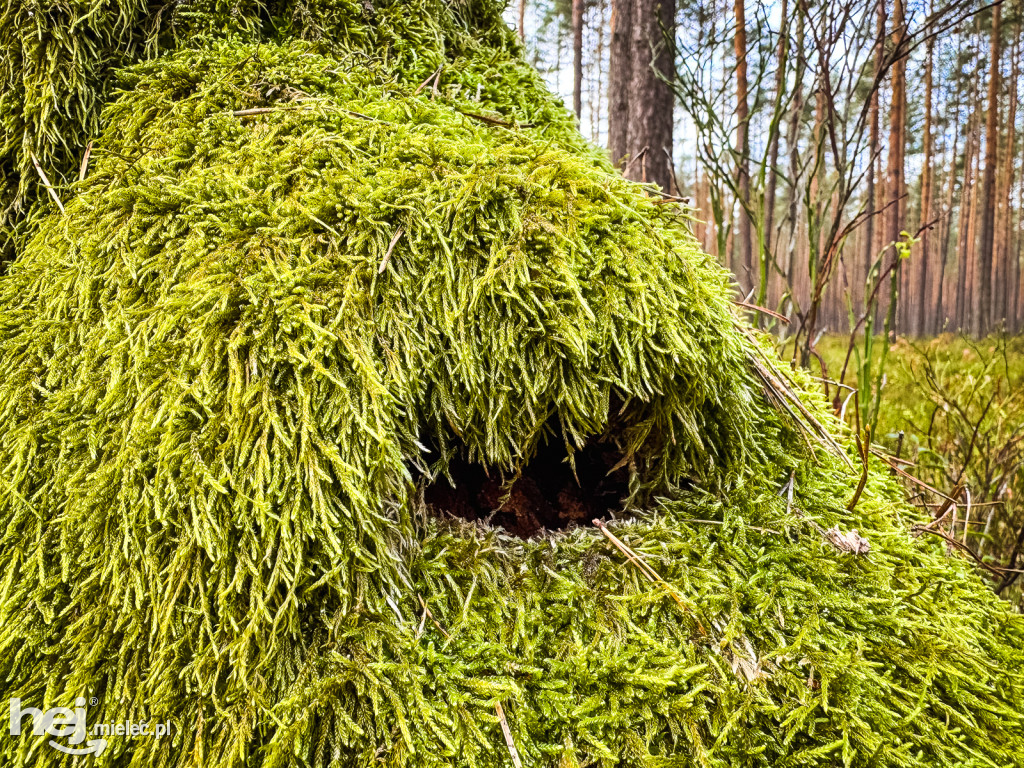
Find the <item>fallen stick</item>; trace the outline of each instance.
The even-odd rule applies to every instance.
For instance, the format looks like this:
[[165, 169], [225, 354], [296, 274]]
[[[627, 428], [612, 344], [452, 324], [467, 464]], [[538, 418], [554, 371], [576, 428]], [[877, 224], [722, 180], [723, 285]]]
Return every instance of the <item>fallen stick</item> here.
[[90, 140], [87, 145], [84, 154], [82, 162], [80, 166], [79, 178], [79, 182], [84, 181], [88, 168], [93, 145], [93, 141]]
[[501, 119], [471, 112], [459, 109], [457, 110], [460, 114], [480, 121], [490, 125], [508, 128], [530, 128], [535, 127], [535, 123], [525, 123], [507, 122]]
[[65, 212], [65, 208], [54, 190], [47, 176], [43, 170], [37, 158], [34, 153], [30, 153], [31, 160], [47, 191], [60, 210], [63, 215]]
[[522, 768], [522, 763], [509, 726], [506, 719], [501, 703], [496, 701], [495, 708], [512, 761], [515, 768]]
[[383, 274], [390, 260], [397, 243], [404, 233], [403, 229], [399, 228], [391, 240], [384, 257], [383, 258], [378, 270], [378, 274]]
[[[692, 612], [673, 587], [663, 580], [660, 576], [641, 556], [610, 532], [603, 522], [595, 518], [592, 523], [630, 562], [634, 564], [651, 583], [656, 583], [665, 587], [673, 599], [686, 613]], [[698, 620], [697, 626], [701, 634], [707, 634]]]

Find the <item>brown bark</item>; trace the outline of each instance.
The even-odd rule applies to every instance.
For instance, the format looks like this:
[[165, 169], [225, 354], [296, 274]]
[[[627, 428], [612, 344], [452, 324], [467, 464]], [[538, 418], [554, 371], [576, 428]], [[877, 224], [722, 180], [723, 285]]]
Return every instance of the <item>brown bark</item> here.
[[978, 128], [977, 123], [977, 92], [976, 81], [972, 81], [971, 93], [968, 99], [968, 133], [964, 150], [963, 171], [963, 181], [958, 220], [957, 265], [957, 284], [955, 306], [955, 329], [961, 331], [967, 329], [969, 315], [967, 297], [969, 267], [970, 235], [972, 227], [975, 192], [976, 149]]
[[[1013, 293], [1011, 315], [1014, 319], [1012, 327], [1013, 333], [1019, 333], [1024, 327], [1024, 268], [1021, 261], [1024, 256], [1024, 172], [1022, 172], [1018, 188], [1016, 234], [1016, 242], [1015, 255], [1011, 258], [1014, 265], [1015, 278], [1013, 282]], [[1022, 167], [1024, 167], [1024, 152], [1022, 152]]]
[[[929, 228], [934, 217], [932, 200], [933, 188], [932, 156], [933, 152], [932, 118], [933, 104], [933, 39], [928, 39], [925, 78], [925, 104], [924, 109], [922, 186], [921, 193], [921, 225]], [[928, 295], [931, 238], [930, 229], [926, 229], [922, 231], [917, 276], [916, 296], [908, 297], [908, 304], [916, 310], [913, 314], [914, 322], [911, 330], [916, 335], [926, 334], [929, 321], [928, 310], [929, 306]]]
[[801, 325], [804, 341], [801, 350], [801, 365], [809, 365], [811, 348], [818, 324], [823, 296], [819, 292], [819, 268], [821, 264], [824, 239], [824, 229], [822, 225], [822, 215], [823, 205], [819, 177], [824, 173], [825, 137], [825, 117], [826, 103], [825, 90], [819, 81], [815, 93], [815, 115], [811, 135], [811, 150], [816, 159], [811, 161], [812, 167], [809, 182], [807, 213], [807, 243], [804, 276], [806, 283], [806, 298]]
[[802, 298], [796, 292], [797, 234], [799, 216], [800, 120], [804, 104], [804, 97], [802, 85], [804, 74], [806, 70], [806, 60], [804, 56], [805, 26], [805, 6], [800, 2], [797, 6], [797, 23], [795, 47], [796, 57], [794, 78], [795, 88], [787, 133], [787, 146], [789, 153], [789, 190], [788, 213], [789, 229], [785, 272], [788, 289], [791, 293], [791, 306], [802, 305]]
[[822, 254], [824, 234], [822, 224], [822, 211], [821, 188], [820, 177], [826, 173], [825, 162], [825, 119], [827, 107], [825, 91], [820, 85], [815, 92], [815, 106], [814, 121], [812, 129], [812, 149], [819, 156], [820, 161], [814, 164], [814, 171], [810, 179], [810, 197], [813, 207], [814, 226], [813, 230], [816, 234], [813, 240], [813, 248], [809, 249], [810, 258], [815, 259], [815, 267]]
[[672, 167], [674, 95], [668, 83], [674, 72], [674, 46], [671, 36], [674, 29], [675, 0], [633, 0], [632, 38], [633, 66], [629, 95], [627, 152], [629, 159], [625, 172], [626, 177], [635, 181], [656, 184], [664, 190], [671, 191], [674, 172]]
[[612, 161], [621, 169], [628, 160], [628, 135], [630, 91], [632, 76], [632, 40], [633, 0], [612, 0], [609, 63], [608, 100], [608, 147]]
[[694, 195], [693, 204], [697, 215], [693, 221], [694, 232], [700, 241], [702, 246], [706, 251], [710, 251], [708, 242], [709, 226], [707, 219], [707, 212], [709, 207], [704, 189], [706, 181], [698, 160], [695, 156], [694, 161]]
[[[884, 241], [887, 246], [900, 240], [900, 234], [905, 221], [905, 184], [906, 58], [901, 56], [894, 63], [891, 70], [892, 85], [889, 140], [886, 182], [887, 209], [885, 214]], [[891, 38], [894, 49], [903, 46], [906, 33], [904, 0], [895, 0]], [[892, 264], [899, 256], [895, 247], [888, 247], [886, 265]], [[890, 318], [894, 317], [896, 307], [889, 307], [887, 297], [879, 307], [889, 314]], [[902, 273], [902, 265], [896, 265], [897, 281]]]
[[[868, 213], [873, 214], [877, 208], [876, 167], [880, 153], [879, 89], [874, 88], [869, 97], [869, 142], [868, 147], [871, 170], [867, 175], [866, 206]], [[869, 276], [877, 255], [875, 224], [875, 215], [869, 215], [864, 227], [863, 256], [865, 281]], [[884, 0], [878, 0], [876, 8], [876, 37], [874, 71], [874, 78], [877, 83], [880, 75], [884, 50], [885, 28], [885, 13]]]
[[596, 83], [594, 87], [593, 98], [594, 105], [592, 109], [591, 122], [593, 144], [598, 144], [600, 140], [600, 125], [603, 119], [602, 100], [604, 96], [605, 50], [605, 38], [607, 26], [607, 0], [600, 0], [599, 7], [599, 21], [597, 31], [597, 50], [596, 54], [597, 68]]
[[526, 38], [525, 33], [526, 0], [519, 0], [518, 9], [518, 30], [520, 41], [524, 43]]
[[[781, 107], [784, 102], [785, 74], [787, 68], [789, 51], [788, 0], [782, 0], [781, 11], [781, 23], [777, 53], [775, 87], [775, 122], [770, 129], [767, 177], [764, 210], [764, 253], [760, 255], [770, 267], [766, 272], [773, 292], [776, 292], [777, 272], [774, 227], [780, 141], [782, 120]], [[762, 293], [762, 303], [767, 295]], [[763, 293], [769, 286], [762, 286]]]
[[573, 87], [573, 109], [578, 121], [582, 113], [583, 58], [583, 0], [572, 0], [573, 59], [573, 70], [574, 74]]
[[1018, 334], [1024, 327], [1024, 271], [1021, 261], [1024, 256], [1024, 232], [1022, 228], [1024, 224], [1024, 173], [1022, 173], [1018, 191], [1018, 214], [1016, 251], [1014, 260], [1016, 276], [1014, 282], [1013, 315], [1014, 319], [1013, 332]]
[[748, 124], [749, 118], [747, 64], [747, 40], [745, 14], [745, 0], [734, 0], [735, 27], [734, 48], [736, 63], [736, 121], [737, 193], [740, 199], [738, 229], [735, 245], [737, 249], [735, 260], [740, 268], [737, 277], [743, 293], [748, 293], [754, 286], [754, 278], [751, 241], [751, 222], [748, 210], [750, 202], [750, 174]]
[[977, 292], [978, 256], [977, 242], [981, 209], [983, 202], [980, 180], [983, 174], [983, 157], [981, 150], [982, 128], [980, 122], [975, 137], [975, 157], [972, 172], [972, 187], [971, 202], [967, 225], [965, 274], [966, 278], [965, 298], [964, 302], [965, 320], [963, 327], [963, 332], [971, 332], [975, 314], [974, 309]]
[[999, 127], [998, 113], [1001, 7], [997, 5], [993, 8], [990, 39], [989, 72], [985, 138], [985, 161], [982, 191], [982, 203], [977, 250], [973, 310], [972, 332], [979, 336], [987, 334], [991, 326], [993, 249], [995, 229], [994, 224], [996, 197], [995, 185], [998, 160]]
[[1018, 102], [1019, 53], [1020, 29], [1018, 24], [1011, 51], [1011, 69], [1009, 87], [1008, 109], [1005, 122], [1005, 140], [997, 185], [998, 207], [996, 214], [996, 228], [994, 248], [994, 271], [993, 320], [996, 325], [1001, 323], [1008, 327], [1012, 324], [1011, 311], [1015, 286], [1015, 271], [1012, 262], [1012, 210], [1015, 173], [1016, 122]]
[[941, 332], [950, 318], [949, 308], [952, 302], [946, 299], [946, 265], [948, 258], [950, 236], [952, 228], [952, 216], [957, 175], [956, 171], [961, 130], [960, 115], [960, 101], [961, 93], [958, 85], [953, 116], [953, 144], [948, 156], [948, 172], [946, 194], [941, 223], [941, 237], [939, 241], [937, 264], [939, 271], [937, 284], [933, 298], [933, 323], [930, 330], [935, 333]]

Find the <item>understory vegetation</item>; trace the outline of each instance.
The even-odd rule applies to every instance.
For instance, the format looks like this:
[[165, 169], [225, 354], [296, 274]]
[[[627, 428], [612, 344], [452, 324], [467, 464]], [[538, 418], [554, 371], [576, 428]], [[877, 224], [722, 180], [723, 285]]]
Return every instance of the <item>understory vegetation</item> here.
[[[828, 336], [815, 345], [820, 357], [811, 365], [815, 373], [823, 373], [827, 391], [853, 426], [859, 416], [862, 428], [869, 429], [873, 441], [883, 447], [907, 489], [910, 501], [921, 509], [920, 525], [948, 537], [950, 550], [975, 561], [990, 578], [994, 589], [1022, 609], [1021, 570], [1024, 566], [1024, 339], [1018, 336], [995, 336], [979, 340], [949, 334], [925, 340], [900, 339], [889, 345], [882, 339], [858, 340], [851, 346], [848, 337]], [[838, 379], [845, 366], [848, 380], [860, 389], [859, 415], [851, 403], [851, 390], [836, 387], [831, 378]]]

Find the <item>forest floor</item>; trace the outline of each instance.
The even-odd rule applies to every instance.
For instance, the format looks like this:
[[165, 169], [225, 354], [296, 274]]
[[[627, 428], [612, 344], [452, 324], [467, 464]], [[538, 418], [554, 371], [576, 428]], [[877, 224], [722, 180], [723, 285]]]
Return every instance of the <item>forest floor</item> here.
[[[910, 500], [921, 510], [920, 525], [944, 518], [935, 528], [958, 543], [948, 545], [968, 557], [978, 556], [995, 589], [1024, 610], [1024, 579], [1012, 571], [1024, 566], [1024, 337], [994, 336], [979, 341], [951, 335], [927, 339], [897, 339], [895, 343], [866, 345], [860, 339], [851, 354], [845, 383], [860, 387], [859, 409], [849, 402], [850, 391], [831, 384], [828, 394], [841, 408], [848, 423], [862, 432], [870, 426], [872, 441], [896, 460], [897, 472], [905, 482]], [[838, 380], [850, 348], [849, 337], [834, 336], [822, 338], [816, 346], [821, 359], [813, 361], [812, 372], [826, 380]]]

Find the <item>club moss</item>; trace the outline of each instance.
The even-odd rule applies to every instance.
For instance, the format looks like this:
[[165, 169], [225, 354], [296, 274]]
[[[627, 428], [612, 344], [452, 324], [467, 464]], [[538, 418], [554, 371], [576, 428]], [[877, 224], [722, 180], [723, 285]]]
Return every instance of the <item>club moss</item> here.
[[[0, 698], [48, 708], [95, 696], [88, 722], [171, 721], [172, 738], [112, 738], [95, 766], [511, 765], [495, 703], [500, 703], [524, 766], [1015, 766], [1024, 752], [1024, 621], [996, 599], [963, 559], [909, 533], [909, 510], [889, 474], [874, 470], [854, 512], [846, 511], [860, 477], [811, 426], [818, 420], [854, 455], [806, 378], [783, 370], [731, 309], [729, 279], [698, 247], [680, 211], [617, 176], [522, 61], [494, 6], [419, 0], [412, 3], [311, 2], [226, 10], [179, 2], [180, 34], [152, 59], [139, 52], [153, 21], [139, 8], [109, 35], [135, 63], [84, 83], [104, 109], [72, 130], [76, 148], [98, 126], [86, 180], [61, 188], [65, 215], [38, 198], [18, 233], [17, 258], [0, 281]], [[427, 501], [439, 483], [459, 484], [454, 467], [473, 466], [509, 489], [560, 451], [569, 469], [594, 445], [626, 478], [604, 522], [659, 575], [654, 581], [588, 521], [522, 538], [484, 518], [470, 523]], [[25, 735], [0, 742], [4, 766], [76, 765], [40, 738]], [[834, 526], [868, 540], [869, 554], [840, 552], [821, 532]], [[806, 411], [764, 385], [764, 367], [800, 394]]]

